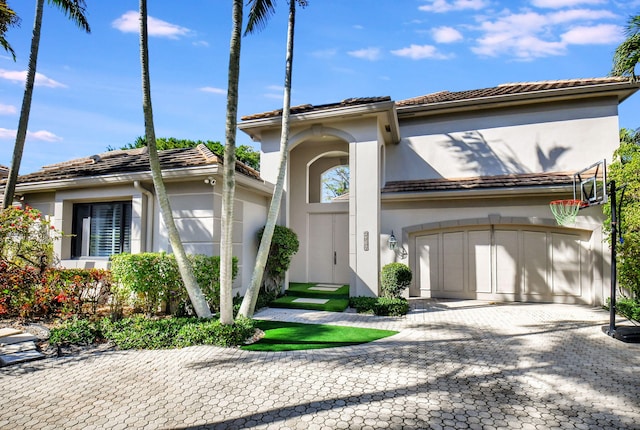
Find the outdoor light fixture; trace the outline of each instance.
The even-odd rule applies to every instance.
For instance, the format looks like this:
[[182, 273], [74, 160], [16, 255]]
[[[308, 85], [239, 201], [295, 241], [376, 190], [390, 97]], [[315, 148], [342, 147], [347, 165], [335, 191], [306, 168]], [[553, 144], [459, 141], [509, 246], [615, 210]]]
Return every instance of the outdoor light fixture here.
[[392, 231], [390, 236], [388, 240], [388, 244], [390, 249], [393, 250], [395, 250], [397, 246], [397, 240]]

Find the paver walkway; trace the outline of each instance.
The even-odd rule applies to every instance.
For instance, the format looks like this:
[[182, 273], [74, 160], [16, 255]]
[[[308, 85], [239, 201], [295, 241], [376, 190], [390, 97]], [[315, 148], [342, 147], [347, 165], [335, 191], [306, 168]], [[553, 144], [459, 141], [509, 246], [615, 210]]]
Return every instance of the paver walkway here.
[[258, 318], [343, 324], [401, 330], [398, 335], [365, 345], [333, 349], [279, 353], [253, 352], [204, 346], [164, 351], [112, 351], [39, 361], [0, 369], [0, 429], [45, 429], [204, 428], [323, 429], [515, 428], [520, 429], [587, 428], [640, 428], [640, 344], [625, 344], [603, 334], [601, 327], [607, 324], [608, 314], [601, 310], [576, 305], [508, 304], [495, 305], [478, 301], [416, 301], [414, 310], [405, 318], [383, 318], [345, 313], [329, 313], [271, 309], [257, 314]]

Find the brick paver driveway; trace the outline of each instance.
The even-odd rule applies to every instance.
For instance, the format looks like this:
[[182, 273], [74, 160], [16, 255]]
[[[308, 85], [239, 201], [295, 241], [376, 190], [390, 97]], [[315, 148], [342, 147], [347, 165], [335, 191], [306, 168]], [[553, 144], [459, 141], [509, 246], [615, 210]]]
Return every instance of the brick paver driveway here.
[[165, 428], [199, 429], [212, 428], [337, 429], [386, 428], [538, 428], [640, 428], [640, 344], [625, 344], [606, 336], [600, 328], [608, 322], [608, 314], [602, 310], [579, 306], [540, 304], [492, 304], [476, 301], [416, 301], [415, 308], [406, 318], [383, 318], [350, 314], [266, 310], [256, 317], [333, 323], [398, 329], [398, 335], [363, 346], [291, 353], [259, 353], [205, 346], [165, 351], [111, 351], [42, 361], [0, 369], [0, 429], [80, 428], [84, 429]]

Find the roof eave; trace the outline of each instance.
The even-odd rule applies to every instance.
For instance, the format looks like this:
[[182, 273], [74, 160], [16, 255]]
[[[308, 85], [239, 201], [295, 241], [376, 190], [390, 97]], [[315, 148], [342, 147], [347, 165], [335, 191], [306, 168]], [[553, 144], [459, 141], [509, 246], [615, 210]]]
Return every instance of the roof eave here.
[[528, 196], [570, 193], [574, 190], [570, 183], [565, 185], [552, 185], [538, 186], [516, 187], [499, 187], [468, 189], [444, 190], [418, 191], [396, 192], [381, 192], [381, 200], [390, 202], [394, 201], [429, 200], [449, 200], [475, 198], [496, 198], [520, 196]]
[[470, 98], [461, 100], [402, 106], [397, 107], [398, 117], [413, 116], [417, 114], [427, 115], [445, 112], [475, 110], [483, 108], [489, 105], [493, 107], [501, 107], [538, 102], [558, 101], [611, 96], [616, 96], [619, 104], [640, 89], [640, 83], [628, 82], [614, 82], [569, 88], [555, 89], [495, 96]]
[[[361, 105], [338, 107], [336, 108], [305, 112], [291, 115], [290, 120], [291, 125], [307, 121], [319, 121], [333, 118], [337, 116], [342, 118], [349, 117], [365, 116], [387, 112], [390, 124], [389, 125], [392, 141], [399, 141], [399, 127], [397, 121], [395, 101], [384, 101]], [[282, 115], [272, 117], [246, 120], [238, 124], [238, 128], [250, 136], [253, 141], [262, 141], [262, 131], [280, 128], [282, 124]]]

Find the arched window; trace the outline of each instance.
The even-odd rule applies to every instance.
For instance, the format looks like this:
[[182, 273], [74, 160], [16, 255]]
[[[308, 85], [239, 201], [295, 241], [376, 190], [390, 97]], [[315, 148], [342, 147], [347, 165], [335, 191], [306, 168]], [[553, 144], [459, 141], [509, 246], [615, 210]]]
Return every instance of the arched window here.
[[327, 203], [339, 200], [341, 200], [348, 195], [349, 189], [349, 165], [339, 165], [325, 171], [321, 176], [321, 203]]

